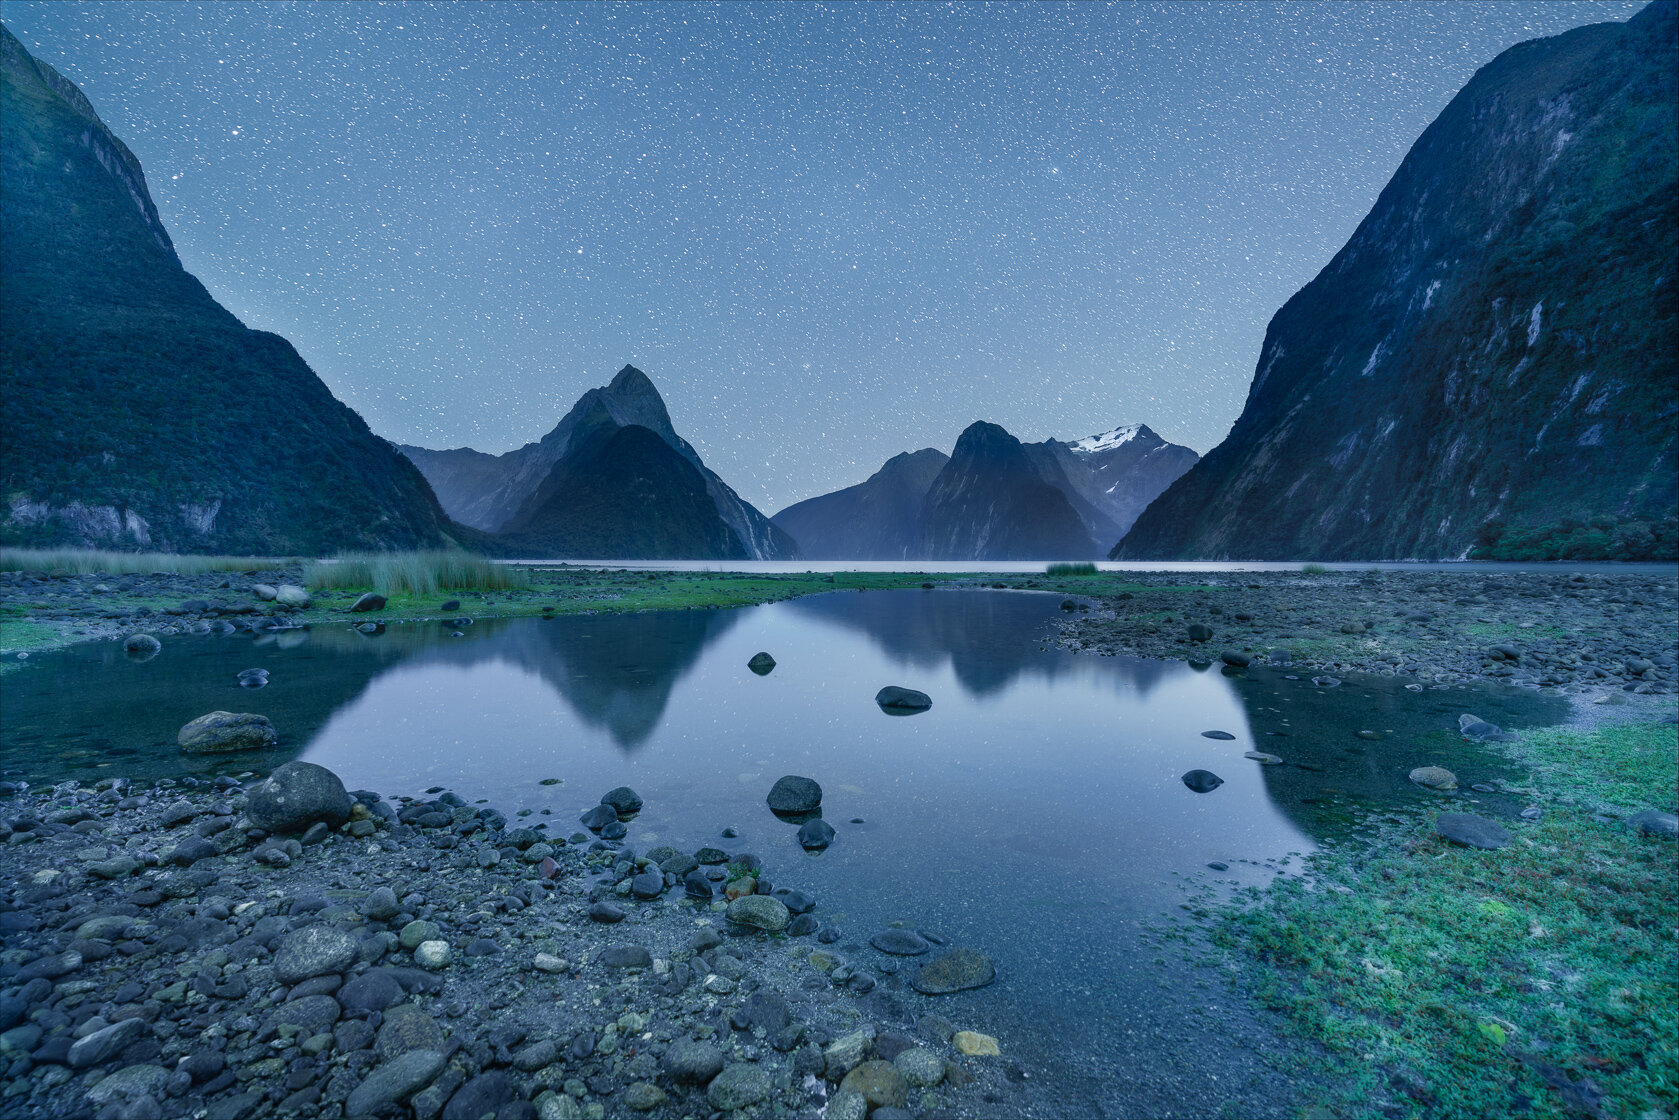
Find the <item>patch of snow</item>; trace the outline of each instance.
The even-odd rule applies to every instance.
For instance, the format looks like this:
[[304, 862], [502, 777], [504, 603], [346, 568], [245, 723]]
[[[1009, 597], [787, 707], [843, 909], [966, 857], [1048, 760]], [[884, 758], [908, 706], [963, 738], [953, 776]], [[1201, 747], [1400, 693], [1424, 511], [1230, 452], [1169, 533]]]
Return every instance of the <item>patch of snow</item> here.
[[1361, 372], [1361, 376], [1370, 376], [1382, 356], [1383, 350], [1383, 343], [1379, 342], [1371, 353]]
[[1543, 300], [1535, 304], [1530, 313], [1527, 334], [1527, 344], [1531, 349], [1540, 334], [1542, 320]]
[[1422, 310], [1426, 311], [1431, 307], [1432, 301], [1442, 282], [1437, 279], [1430, 282], [1425, 292]]
[[1603, 424], [1594, 424], [1581, 434], [1576, 441], [1578, 447], [1592, 447], [1601, 446], [1603, 442]]
[[1609, 385], [1598, 391], [1586, 406], [1584, 410], [1587, 415], [1594, 415], [1602, 411], [1612, 397], [1619, 391], [1619, 385]]
[[1095, 454], [1113, 450], [1131, 441], [1137, 435], [1141, 425], [1125, 425], [1109, 432], [1091, 436], [1077, 441], [1070, 445], [1070, 451], [1079, 454]]

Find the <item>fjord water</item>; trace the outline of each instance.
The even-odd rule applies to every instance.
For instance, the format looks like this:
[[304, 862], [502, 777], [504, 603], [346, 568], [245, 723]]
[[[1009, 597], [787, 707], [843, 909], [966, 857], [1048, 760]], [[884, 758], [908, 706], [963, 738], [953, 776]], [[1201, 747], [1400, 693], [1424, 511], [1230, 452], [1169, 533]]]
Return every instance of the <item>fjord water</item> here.
[[[1213, 667], [1068, 653], [1050, 646], [1060, 597], [1000, 590], [833, 593], [749, 608], [390, 626], [366, 636], [339, 622], [263, 636], [173, 637], [152, 661], [131, 662], [113, 642], [48, 653], [7, 674], [0, 737], [6, 775], [37, 782], [125, 775], [136, 779], [269, 767], [294, 757], [331, 767], [351, 786], [402, 796], [440, 785], [566, 836], [606, 789], [627, 783], [647, 802], [626, 840], [632, 847], [713, 845], [763, 856], [773, 879], [816, 894], [818, 918], [845, 931], [842, 953], [871, 967], [886, 962], [865, 940], [894, 919], [988, 953], [999, 973], [992, 987], [937, 1000], [938, 1014], [1000, 1037], [1037, 1077], [1046, 1115], [1081, 1104], [1120, 1115], [1146, 1104], [1226, 1101], [1233, 1086], [1184, 1075], [1185, 1066], [1262, 1079], [1253, 1055], [1230, 1050], [1233, 1037], [1262, 1033], [1217, 985], [1153, 945], [1147, 926], [1162, 924], [1199, 887], [1265, 883], [1346, 823], [1350, 806], [1430, 798], [1404, 779], [1414, 765], [1447, 764], [1466, 784], [1496, 776], [1497, 764], [1454, 734], [1462, 711], [1514, 728], [1559, 720], [1561, 698], [1456, 689], [1411, 693], [1394, 679], [1368, 678], [1325, 689], [1271, 670], [1228, 675]], [[216, 708], [269, 715], [282, 746], [263, 755], [181, 757], [174, 734], [189, 719]], [[823, 816], [839, 833], [828, 852], [808, 856], [763, 799], [783, 773], [814, 777], [824, 788]], [[927, 691], [932, 710], [906, 718], [885, 715], [872, 699], [888, 683]], [[1196, 794], [1180, 780], [1192, 768], [1214, 771], [1224, 785]], [[272, 671], [266, 689], [240, 690], [234, 673], [257, 665]], [[761, 678], [745, 664], [760, 649], [779, 662]], [[1242, 758], [1254, 749], [1285, 758], [1279, 767]], [[1479, 810], [1507, 814], [1517, 806], [1487, 796]], [[890, 976], [884, 990], [916, 1004]]]

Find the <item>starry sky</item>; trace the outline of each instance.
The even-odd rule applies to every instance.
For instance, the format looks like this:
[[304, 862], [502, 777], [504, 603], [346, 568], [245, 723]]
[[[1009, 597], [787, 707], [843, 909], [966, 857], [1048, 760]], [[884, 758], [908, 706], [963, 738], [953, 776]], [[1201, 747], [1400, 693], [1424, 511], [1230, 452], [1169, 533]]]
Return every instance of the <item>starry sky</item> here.
[[862, 479], [893, 454], [927, 445], [947, 450], [970, 421], [990, 419], [1025, 440], [1072, 439], [1134, 421], [1205, 453], [1239, 415], [1268, 319], [1349, 237], [1415, 139], [1478, 68], [1515, 42], [1636, 13], [1638, 0], [1386, 3], [758, 4], [83, 3], [0, 0], [0, 17], [34, 54], [73, 79], [138, 158], [185, 267], [247, 325], [283, 334], [374, 431], [398, 442], [502, 452], [545, 435], [581, 393], [634, 362], [661, 387], [677, 428], [742, 496], [767, 512]]

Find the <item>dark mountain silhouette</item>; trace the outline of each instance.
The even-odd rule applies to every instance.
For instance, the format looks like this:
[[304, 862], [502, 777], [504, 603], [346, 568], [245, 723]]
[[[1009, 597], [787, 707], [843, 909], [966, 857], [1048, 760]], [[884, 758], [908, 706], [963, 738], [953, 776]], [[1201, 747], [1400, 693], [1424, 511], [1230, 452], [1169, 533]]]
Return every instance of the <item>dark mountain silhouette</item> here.
[[1272, 318], [1243, 413], [1226, 439], [1148, 508], [1112, 555], [1130, 558], [1362, 559], [1457, 557], [1516, 530], [1531, 534], [1600, 516], [1641, 524], [1672, 518], [1679, 501], [1679, 64], [1679, 5], [1659, 0], [1625, 23], [1595, 25], [1514, 46], [1478, 72], [1415, 144], [1345, 248]]
[[192, 552], [319, 554], [345, 548], [402, 548], [443, 545], [449, 524], [420, 473], [332, 394], [284, 338], [246, 328], [185, 271], [161, 222], [135, 155], [104, 125], [82, 92], [0, 27], [0, 384], [8, 405], [5, 438], [0, 443], [0, 541], [10, 545], [147, 547]]
[[[799, 554], [794, 542], [704, 465], [696, 451], [676, 433], [659, 392], [643, 371], [627, 365], [606, 386], [588, 390], [544, 439], [496, 457], [468, 448], [438, 451], [404, 445], [399, 448], [429, 479], [451, 517], [488, 533], [505, 534], [513, 552], [550, 539], [552, 548], [618, 545], [605, 552], [552, 551], [542, 554], [598, 558], [793, 559]], [[642, 439], [634, 443], [645, 462], [632, 468], [627, 442], [614, 447], [611, 474], [622, 481], [626, 472], [639, 473], [646, 484], [656, 477], [688, 486], [691, 479], [670, 460], [683, 459], [697, 475], [714, 519], [732, 540], [718, 543], [713, 528], [698, 531], [689, 494], [670, 496], [671, 515], [684, 518], [682, 529], [663, 536], [654, 529], [627, 539], [620, 534], [631, 522], [663, 516], [659, 505], [611, 510], [609, 497], [617, 483], [606, 481], [599, 464], [583, 466], [602, 454], [613, 433], [632, 426], [653, 433], [672, 454], [661, 454]], [[564, 502], [587, 491], [588, 515], [581, 508], [567, 515]], [[549, 477], [566, 463], [562, 485]], [[690, 540], [706, 551], [683, 552]], [[656, 491], [642, 490], [644, 500], [655, 501]]]
[[800, 502], [776, 514], [771, 521], [794, 538], [804, 558], [892, 560], [919, 557], [924, 535], [922, 509], [926, 493], [950, 457], [929, 448], [893, 457], [865, 482]]

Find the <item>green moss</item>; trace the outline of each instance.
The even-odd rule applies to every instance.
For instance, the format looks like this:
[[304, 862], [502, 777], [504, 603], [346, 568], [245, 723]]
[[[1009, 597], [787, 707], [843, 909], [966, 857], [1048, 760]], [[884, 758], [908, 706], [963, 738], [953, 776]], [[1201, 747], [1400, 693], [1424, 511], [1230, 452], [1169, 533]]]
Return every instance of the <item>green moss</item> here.
[[1312, 1078], [1320, 1105], [1342, 1115], [1466, 1116], [1565, 1116], [1570, 1102], [1601, 1092], [1606, 1115], [1669, 1115], [1679, 1091], [1679, 864], [1673, 844], [1638, 838], [1621, 824], [1563, 804], [1562, 798], [1582, 793], [1628, 807], [1671, 806], [1679, 779], [1679, 745], [1672, 725], [1623, 725], [1595, 730], [1532, 732], [1510, 752], [1515, 761], [1533, 767], [1539, 802], [1549, 804], [1540, 822], [1519, 826], [1514, 844], [1494, 853], [1450, 846], [1432, 834], [1433, 811], [1386, 820], [1368, 847], [1329, 848], [1312, 857], [1309, 877], [1276, 884], [1247, 911], [1226, 914], [1215, 930], [1215, 941], [1257, 965], [1259, 995], [1299, 1033], [1323, 1045], [1323, 1066]]

